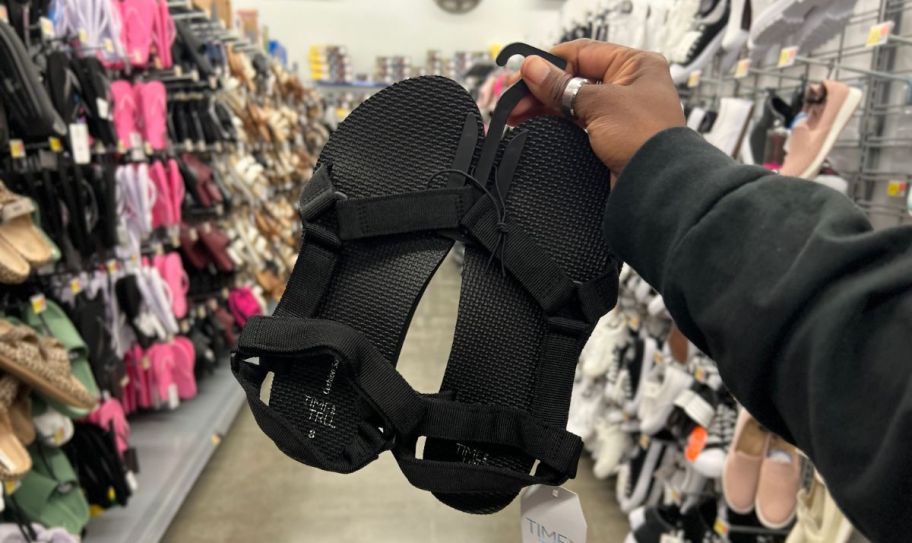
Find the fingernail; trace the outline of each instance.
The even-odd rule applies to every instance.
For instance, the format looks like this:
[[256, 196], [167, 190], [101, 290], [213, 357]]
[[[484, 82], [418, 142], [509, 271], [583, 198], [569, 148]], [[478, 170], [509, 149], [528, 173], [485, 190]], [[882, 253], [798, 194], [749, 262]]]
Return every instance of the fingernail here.
[[547, 62], [539, 57], [533, 56], [526, 59], [522, 67], [522, 72], [525, 79], [529, 82], [536, 85], [542, 84], [549, 75], [550, 69]]

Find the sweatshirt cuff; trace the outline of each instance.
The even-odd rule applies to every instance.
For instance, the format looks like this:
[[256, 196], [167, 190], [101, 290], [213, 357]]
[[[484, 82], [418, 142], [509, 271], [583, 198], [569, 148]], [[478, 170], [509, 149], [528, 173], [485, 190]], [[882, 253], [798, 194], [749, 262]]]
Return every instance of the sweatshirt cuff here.
[[640, 148], [622, 172], [608, 201], [603, 225], [606, 239], [614, 252], [637, 271], [648, 282], [662, 292], [667, 269], [675, 248], [691, 228], [701, 220], [722, 197], [744, 184], [771, 174], [763, 168], [742, 166], [704, 140], [702, 136], [687, 127], [666, 129], [654, 136]]

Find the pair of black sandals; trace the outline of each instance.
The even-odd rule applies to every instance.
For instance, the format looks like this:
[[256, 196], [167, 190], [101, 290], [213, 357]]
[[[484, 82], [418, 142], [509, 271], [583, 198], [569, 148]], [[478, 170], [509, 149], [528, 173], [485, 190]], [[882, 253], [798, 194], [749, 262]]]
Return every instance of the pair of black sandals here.
[[[619, 266], [599, 228], [609, 191], [609, 172], [591, 150], [586, 133], [572, 121], [555, 116], [537, 117], [505, 133], [507, 116], [529, 90], [521, 81], [505, 92], [493, 114], [487, 136], [476, 103], [458, 83], [442, 77], [421, 77], [400, 82], [378, 93], [354, 110], [331, 136], [299, 201], [304, 230], [301, 252], [282, 299], [273, 316], [253, 317], [242, 332], [232, 367], [259, 425], [284, 453], [306, 464], [342, 474], [356, 471], [390, 449], [411, 485], [428, 491], [453, 508], [472, 513], [494, 513], [509, 504], [523, 487], [535, 484], [558, 485], [573, 477], [582, 447], [581, 438], [564, 430], [577, 358], [597, 319], [615, 306]], [[439, 393], [417, 393], [395, 369], [404, 336], [424, 288], [457, 240], [466, 246], [455, 338]], [[563, 69], [564, 60], [523, 44], [511, 44], [496, 59], [503, 66], [512, 55], [540, 55]]]

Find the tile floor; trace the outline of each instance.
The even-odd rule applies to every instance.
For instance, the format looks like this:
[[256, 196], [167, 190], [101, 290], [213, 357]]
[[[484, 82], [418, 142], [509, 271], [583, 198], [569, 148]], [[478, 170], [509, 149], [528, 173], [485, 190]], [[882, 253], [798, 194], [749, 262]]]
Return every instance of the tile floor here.
[[[357, 473], [344, 476], [305, 467], [284, 456], [260, 430], [245, 406], [168, 530], [164, 540], [169, 543], [248, 542], [381, 542], [478, 543], [520, 541], [519, 499], [495, 515], [479, 516], [464, 514], [441, 504], [432, 495], [412, 488], [399, 471], [391, 455], [387, 454]], [[414, 317], [397, 367], [415, 387], [422, 391], [435, 391], [442, 377], [455, 322], [459, 285], [458, 265], [449, 257], [431, 284]], [[578, 477], [566, 486], [580, 495], [589, 527], [589, 542], [610, 543], [623, 541], [627, 528], [626, 519], [616, 506], [612, 482], [598, 481], [591, 475], [591, 463], [585, 458], [580, 464]]]

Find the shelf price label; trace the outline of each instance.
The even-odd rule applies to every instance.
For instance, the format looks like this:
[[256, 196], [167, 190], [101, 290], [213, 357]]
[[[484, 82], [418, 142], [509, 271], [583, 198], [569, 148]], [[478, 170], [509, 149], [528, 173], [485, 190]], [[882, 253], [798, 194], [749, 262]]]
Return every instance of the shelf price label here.
[[789, 67], [794, 66], [797, 58], [798, 50], [798, 46], [792, 46], [781, 49], [777, 66], [779, 68], [785, 68]]
[[39, 293], [30, 297], [30, 301], [31, 307], [33, 311], [37, 316], [44, 312], [47, 308], [47, 302], [44, 294]]
[[734, 77], [736, 79], [741, 79], [745, 78], [749, 75], [752, 62], [750, 58], [743, 58], [738, 61], [735, 68]]
[[697, 69], [691, 72], [688, 78], [687, 85], [688, 88], [695, 88], [699, 86], [702, 74], [702, 70]]
[[894, 22], [892, 21], [877, 23], [870, 28], [865, 44], [866, 47], [877, 47], [887, 44], [894, 27]]
[[87, 30], [84, 28], [80, 28], [77, 34], [79, 42], [84, 44], [84, 43], [88, 42], [89, 38]]
[[69, 286], [72, 294], [77, 295], [82, 291], [82, 286], [79, 277], [73, 277], [70, 281]]
[[110, 38], [104, 38], [103, 41], [102, 46], [103, 48], [106, 53], [110, 54], [114, 53], [114, 43], [112, 39]]
[[26, 155], [24, 142], [20, 139], [11, 139], [9, 142], [9, 147], [10, 153], [13, 158], [25, 158]]
[[890, 180], [887, 185], [887, 195], [891, 197], [902, 197], [906, 195], [908, 187], [908, 183], [903, 181], [894, 180]]
[[62, 144], [59, 138], [55, 137], [49, 137], [49, 146], [51, 150], [56, 153], [62, 152], [63, 148]]
[[53, 23], [48, 17], [42, 17], [38, 19], [41, 33], [43, 39], [50, 40], [55, 38], [55, 31]]

